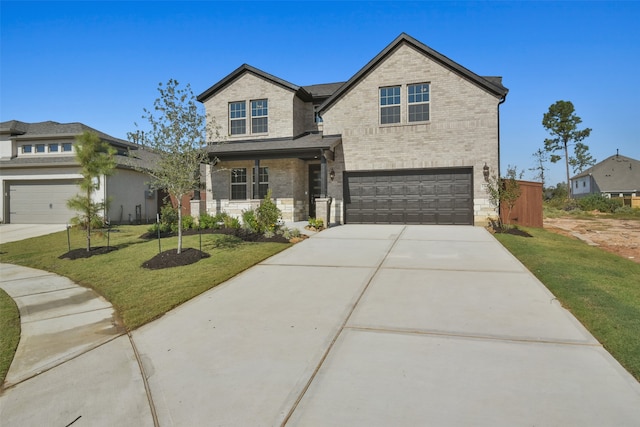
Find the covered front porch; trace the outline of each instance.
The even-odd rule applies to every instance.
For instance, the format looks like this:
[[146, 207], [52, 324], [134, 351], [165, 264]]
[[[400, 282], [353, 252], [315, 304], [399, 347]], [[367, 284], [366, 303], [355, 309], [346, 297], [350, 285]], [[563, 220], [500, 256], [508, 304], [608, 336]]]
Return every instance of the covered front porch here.
[[325, 137], [318, 133], [309, 133], [297, 138], [252, 140], [222, 143], [209, 148], [211, 163], [205, 167], [203, 180], [206, 185], [205, 210], [210, 216], [223, 212], [240, 219], [243, 211], [255, 209], [270, 189], [272, 198], [282, 213], [282, 219], [287, 222], [302, 221], [318, 216], [318, 200], [322, 205], [322, 211], [327, 210], [329, 187], [343, 166], [336, 161], [335, 150], [341, 143], [341, 136]]

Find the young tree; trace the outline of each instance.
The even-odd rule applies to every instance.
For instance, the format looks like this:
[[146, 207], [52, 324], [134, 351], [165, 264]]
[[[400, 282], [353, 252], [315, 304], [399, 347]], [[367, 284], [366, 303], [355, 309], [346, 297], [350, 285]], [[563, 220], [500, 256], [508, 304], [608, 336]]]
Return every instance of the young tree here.
[[[171, 197], [178, 201], [178, 255], [182, 250], [182, 198], [190, 192], [199, 188], [200, 180], [200, 165], [208, 162], [207, 145], [207, 128], [205, 115], [201, 113], [189, 84], [185, 88], [181, 88], [176, 80], [170, 79], [166, 85], [160, 83], [158, 89], [160, 96], [155, 100], [153, 111], [145, 109], [142, 117], [148, 121], [151, 127], [144, 135], [145, 144], [157, 154], [157, 159], [153, 168], [145, 171], [152, 177], [151, 186], [156, 189], [165, 189]], [[129, 136], [140, 135], [138, 131], [129, 134]], [[131, 152], [134, 157], [136, 152]]]
[[[518, 175], [517, 166], [508, 165], [506, 175], [503, 179], [495, 176], [491, 177], [487, 185], [487, 190], [490, 203], [495, 207], [498, 212], [498, 227], [501, 229], [510, 228], [510, 218], [512, 210], [520, 196], [522, 192], [517, 179], [522, 177], [523, 171]], [[507, 215], [506, 226], [501, 222], [499, 208], [504, 203], [507, 207]]]
[[534, 179], [540, 180], [544, 189], [545, 177], [545, 171], [549, 170], [544, 166], [549, 159], [548, 154], [544, 149], [538, 149], [533, 155], [535, 161], [535, 165], [533, 168], [529, 168], [529, 171], [535, 172]]
[[[590, 135], [591, 129], [587, 128], [578, 131], [577, 126], [582, 122], [581, 118], [576, 115], [573, 104], [569, 101], [564, 101], [560, 100], [549, 107], [549, 111], [543, 115], [542, 123], [544, 127], [552, 136], [544, 141], [546, 151], [550, 153], [563, 152], [565, 161], [567, 185], [569, 187], [569, 161], [568, 146], [571, 144], [578, 144]], [[551, 154], [551, 163], [557, 163], [563, 156], [556, 154]], [[581, 155], [583, 159], [588, 150], [588, 146], [580, 144]], [[567, 186], [568, 195], [570, 195], [570, 188]]]
[[77, 137], [74, 146], [76, 159], [80, 165], [82, 178], [79, 185], [83, 193], [75, 196], [67, 201], [67, 205], [70, 209], [80, 212], [72, 221], [86, 228], [87, 244], [86, 250], [91, 251], [91, 228], [93, 223], [100, 222], [99, 212], [106, 208], [108, 201], [94, 202], [92, 198], [93, 192], [99, 189], [99, 177], [112, 174], [115, 167], [115, 157], [116, 151], [112, 146], [101, 140], [97, 134], [87, 131]]
[[595, 165], [596, 161], [591, 155], [588, 151], [589, 147], [582, 143], [576, 143], [574, 149], [574, 157], [570, 157], [569, 162], [573, 169], [573, 173], [580, 173], [590, 166]]

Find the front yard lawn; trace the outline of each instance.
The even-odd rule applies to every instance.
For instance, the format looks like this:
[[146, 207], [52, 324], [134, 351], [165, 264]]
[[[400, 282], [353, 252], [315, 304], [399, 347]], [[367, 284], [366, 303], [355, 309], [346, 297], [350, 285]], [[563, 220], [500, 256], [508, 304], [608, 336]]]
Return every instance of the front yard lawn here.
[[[141, 264], [159, 253], [158, 240], [145, 241], [138, 237], [146, 232], [147, 226], [122, 226], [110, 233], [110, 245], [119, 249], [108, 253], [75, 260], [57, 258], [68, 252], [67, 233], [63, 232], [16, 242], [0, 245], [0, 262], [21, 265], [53, 272], [68, 277], [80, 285], [92, 288], [111, 302], [126, 329], [132, 330], [162, 315], [173, 308], [215, 286], [269, 257], [287, 248], [291, 244], [246, 242], [236, 237], [222, 234], [202, 234], [202, 251], [211, 255], [191, 265], [157, 270], [141, 268]], [[83, 231], [71, 230], [71, 249], [82, 248], [86, 243]], [[183, 247], [200, 249], [199, 235], [183, 237]], [[177, 237], [161, 239], [161, 251], [177, 248]], [[107, 246], [107, 236], [92, 235], [92, 247]], [[0, 295], [0, 308], [3, 314], [10, 304], [6, 301], [7, 295]], [[0, 344], [5, 347], [4, 313], [1, 322], [3, 339]], [[7, 366], [5, 372], [0, 365], [0, 381], [6, 374]], [[0, 357], [5, 360], [4, 347], [0, 352]], [[9, 364], [13, 356], [14, 347], [9, 358]], [[19, 336], [19, 322], [17, 332]]]
[[636, 379], [640, 380], [640, 264], [607, 252], [599, 248], [590, 246], [579, 240], [563, 236], [542, 229], [526, 228], [533, 238], [527, 238], [506, 234], [495, 234], [496, 238], [530, 270], [560, 301]]

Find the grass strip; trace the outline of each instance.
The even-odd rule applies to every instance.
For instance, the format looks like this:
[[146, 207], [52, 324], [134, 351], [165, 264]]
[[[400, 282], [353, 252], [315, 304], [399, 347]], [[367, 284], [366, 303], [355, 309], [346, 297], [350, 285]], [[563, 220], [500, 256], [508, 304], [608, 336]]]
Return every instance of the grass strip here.
[[[273, 243], [250, 243], [233, 236], [212, 234], [185, 236], [182, 247], [200, 249], [212, 255], [191, 265], [159, 270], [149, 270], [141, 267], [142, 263], [150, 259], [161, 251], [177, 248], [177, 237], [171, 238], [149, 241], [138, 238], [147, 230], [147, 226], [121, 226], [109, 233], [94, 232], [92, 236], [92, 247], [114, 246], [117, 250], [104, 254], [76, 260], [58, 259], [70, 249], [85, 248], [86, 236], [82, 230], [72, 230], [0, 245], [0, 262], [20, 265], [52, 272], [69, 278], [78, 284], [93, 289], [108, 300], [114, 307], [125, 329], [132, 330], [161, 316], [169, 310], [210, 289], [269, 257], [287, 248], [291, 244]], [[20, 337], [20, 316], [15, 303], [4, 291], [0, 290], [0, 371], [0, 385], [4, 381], [15, 353]]]
[[12, 361], [19, 342], [21, 329], [19, 311], [15, 302], [4, 290], [0, 289], [0, 380], [1, 385], [3, 383]]
[[575, 239], [559, 235], [542, 229], [525, 228], [534, 238], [528, 238], [506, 234], [495, 234], [496, 238], [536, 276], [559, 300], [636, 379], [640, 379], [640, 265], [631, 261]]

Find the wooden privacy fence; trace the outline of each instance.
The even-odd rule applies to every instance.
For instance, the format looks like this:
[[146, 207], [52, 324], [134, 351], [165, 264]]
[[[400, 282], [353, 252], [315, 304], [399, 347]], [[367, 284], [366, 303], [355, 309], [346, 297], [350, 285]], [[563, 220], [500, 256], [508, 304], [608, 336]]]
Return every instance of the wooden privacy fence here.
[[543, 227], [543, 206], [542, 183], [526, 181], [517, 181], [521, 190], [521, 194], [511, 212], [510, 221], [507, 217], [509, 209], [505, 202], [500, 205], [500, 216], [503, 223], [508, 224], [530, 227]]

